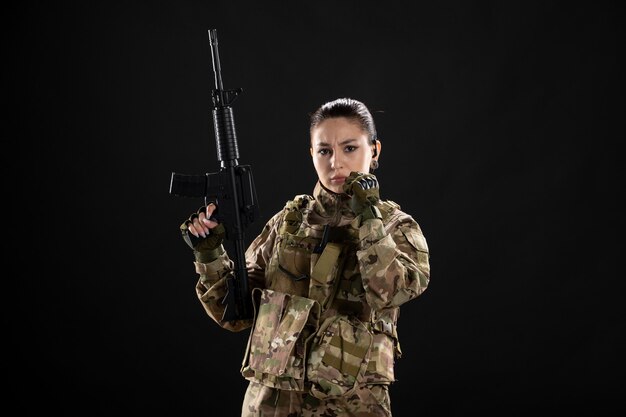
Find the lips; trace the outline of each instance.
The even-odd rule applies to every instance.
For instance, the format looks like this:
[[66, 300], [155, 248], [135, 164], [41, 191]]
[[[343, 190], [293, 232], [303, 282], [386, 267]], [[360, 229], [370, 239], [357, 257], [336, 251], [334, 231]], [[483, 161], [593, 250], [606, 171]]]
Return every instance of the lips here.
[[345, 182], [346, 177], [342, 176], [334, 176], [336, 177], [331, 177], [330, 180], [333, 183], [340, 183]]

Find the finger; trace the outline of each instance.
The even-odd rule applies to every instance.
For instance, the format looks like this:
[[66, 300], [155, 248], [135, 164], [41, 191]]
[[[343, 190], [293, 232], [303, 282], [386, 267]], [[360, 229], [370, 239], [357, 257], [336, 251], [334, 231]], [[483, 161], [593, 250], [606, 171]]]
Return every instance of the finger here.
[[210, 232], [209, 228], [202, 222], [200, 222], [202, 229], [203, 233], [205, 238]]
[[193, 225], [195, 229], [202, 237], [206, 237], [206, 235], [208, 232], [208, 228], [207, 228], [200, 223], [199, 219], [195, 219], [193, 223]]
[[204, 225], [205, 227], [205, 232], [208, 233], [209, 231], [208, 229], [214, 228], [219, 223], [211, 219], [213, 212], [216, 208], [215, 204], [211, 209], [212, 202], [207, 208], [207, 213], [201, 213], [198, 217], [203, 227]]
[[187, 228], [188, 232], [192, 234], [193, 235], [198, 238], [199, 236], [199, 235], [196, 229], [193, 224], [189, 224]]
[[219, 223], [215, 221], [207, 219], [203, 219], [202, 221], [205, 226], [209, 228], [207, 229], [212, 229], [216, 227]]
[[209, 203], [206, 210], [207, 214], [207, 218], [211, 218], [213, 214], [217, 207], [214, 203]]

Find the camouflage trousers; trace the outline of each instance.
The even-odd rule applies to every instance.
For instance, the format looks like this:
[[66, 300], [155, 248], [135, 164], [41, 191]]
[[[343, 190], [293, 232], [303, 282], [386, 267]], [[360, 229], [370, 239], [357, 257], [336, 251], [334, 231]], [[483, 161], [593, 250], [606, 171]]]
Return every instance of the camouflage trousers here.
[[391, 417], [390, 400], [387, 385], [373, 385], [361, 386], [352, 394], [340, 399], [320, 400], [304, 392], [280, 390], [251, 381], [246, 392], [242, 409], [242, 417]]

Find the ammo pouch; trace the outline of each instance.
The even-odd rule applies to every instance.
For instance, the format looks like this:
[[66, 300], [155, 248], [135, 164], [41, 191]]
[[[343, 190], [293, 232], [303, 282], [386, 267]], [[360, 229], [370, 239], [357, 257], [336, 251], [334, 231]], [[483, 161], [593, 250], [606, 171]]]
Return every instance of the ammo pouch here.
[[323, 322], [313, 341], [307, 361], [307, 380], [310, 384], [310, 393], [317, 398], [325, 399], [343, 396], [348, 394], [358, 386], [358, 382], [362, 381], [367, 369], [374, 336], [361, 321], [351, 320], [346, 316], [341, 315], [328, 318]]
[[307, 298], [266, 289], [255, 288], [252, 292], [255, 310], [255, 317], [241, 371], [242, 375], [249, 380], [254, 380], [268, 386], [281, 389], [304, 391], [305, 363], [307, 342], [312, 338], [319, 324], [320, 310], [319, 303]]

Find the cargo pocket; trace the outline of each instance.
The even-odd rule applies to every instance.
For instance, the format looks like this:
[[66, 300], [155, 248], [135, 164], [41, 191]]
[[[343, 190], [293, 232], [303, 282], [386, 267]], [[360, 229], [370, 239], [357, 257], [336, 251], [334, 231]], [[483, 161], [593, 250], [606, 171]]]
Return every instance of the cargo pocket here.
[[312, 333], [317, 326], [317, 321], [319, 317], [319, 304], [315, 301], [307, 298], [270, 290], [257, 288], [253, 291], [260, 294], [259, 307], [249, 342], [248, 369], [253, 371], [258, 380], [268, 376], [273, 377], [289, 377], [295, 379], [303, 380], [304, 376], [305, 341], [301, 336], [304, 331]]
[[310, 391], [313, 396], [320, 399], [325, 399], [343, 396], [351, 392], [357, 387], [357, 383], [362, 380], [367, 367], [373, 339], [372, 333], [360, 322], [354, 323], [348, 320], [346, 316], [335, 316], [323, 323], [314, 340], [307, 360], [306, 379], [311, 385]]
[[426, 241], [422, 233], [413, 227], [407, 226], [401, 227], [402, 232], [406, 239], [409, 243], [415, 250], [415, 258], [418, 263], [429, 270], [429, 249]]

